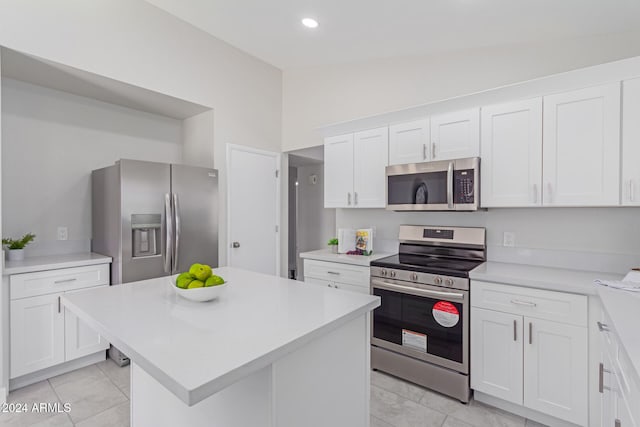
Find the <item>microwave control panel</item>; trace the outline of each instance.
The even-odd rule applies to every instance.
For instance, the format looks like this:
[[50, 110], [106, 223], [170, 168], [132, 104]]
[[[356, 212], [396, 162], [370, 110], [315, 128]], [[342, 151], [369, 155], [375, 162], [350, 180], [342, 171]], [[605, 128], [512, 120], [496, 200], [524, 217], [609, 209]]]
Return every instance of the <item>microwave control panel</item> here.
[[475, 203], [474, 184], [474, 169], [467, 169], [463, 170], [454, 170], [454, 203], [459, 204], [471, 204]]

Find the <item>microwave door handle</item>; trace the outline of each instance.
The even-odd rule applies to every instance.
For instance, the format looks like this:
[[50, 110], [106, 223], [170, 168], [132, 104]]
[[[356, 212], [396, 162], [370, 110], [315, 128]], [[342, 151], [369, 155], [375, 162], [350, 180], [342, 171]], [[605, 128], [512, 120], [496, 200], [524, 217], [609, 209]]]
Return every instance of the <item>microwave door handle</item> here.
[[453, 180], [454, 162], [449, 162], [448, 166], [447, 175], [447, 202], [449, 210], [454, 208], [453, 195]]
[[374, 288], [379, 288], [387, 290], [400, 292], [403, 293], [429, 297], [433, 297], [445, 299], [451, 299], [464, 300], [464, 293], [446, 292], [429, 290], [395, 284], [377, 280], [373, 280], [372, 284]]

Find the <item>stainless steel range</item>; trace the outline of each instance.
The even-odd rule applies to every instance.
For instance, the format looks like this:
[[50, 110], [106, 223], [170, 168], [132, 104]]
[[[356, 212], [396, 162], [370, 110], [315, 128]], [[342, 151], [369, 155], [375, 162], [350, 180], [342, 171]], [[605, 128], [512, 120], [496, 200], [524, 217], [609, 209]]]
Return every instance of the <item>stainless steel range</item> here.
[[401, 225], [399, 235], [399, 254], [371, 262], [371, 293], [381, 297], [381, 305], [373, 313], [371, 365], [373, 369], [383, 371], [448, 395], [467, 403], [470, 397], [469, 372], [469, 272], [486, 260], [485, 228], [415, 226]]

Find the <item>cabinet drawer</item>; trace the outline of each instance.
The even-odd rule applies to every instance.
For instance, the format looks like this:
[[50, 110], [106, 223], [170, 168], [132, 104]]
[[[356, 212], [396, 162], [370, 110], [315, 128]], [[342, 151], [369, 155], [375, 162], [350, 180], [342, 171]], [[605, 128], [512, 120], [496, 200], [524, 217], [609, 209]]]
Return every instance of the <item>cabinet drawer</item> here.
[[10, 276], [10, 296], [11, 300], [54, 293], [65, 292], [65, 291], [109, 284], [109, 264], [95, 265], [44, 271], [31, 273], [17, 274]]
[[335, 282], [354, 285], [369, 288], [369, 282], [370, 272], [369, 267], [358, 266], [313, 260], [305, 260], [304, 267], [304, 271], [305, 277], [308, 277]]
[[471, 281], [471, 306], [483, 308], [565, 323], [573, 324], [579, 326], [587, 326], [587, 296], [538, 289], [476, 281]]

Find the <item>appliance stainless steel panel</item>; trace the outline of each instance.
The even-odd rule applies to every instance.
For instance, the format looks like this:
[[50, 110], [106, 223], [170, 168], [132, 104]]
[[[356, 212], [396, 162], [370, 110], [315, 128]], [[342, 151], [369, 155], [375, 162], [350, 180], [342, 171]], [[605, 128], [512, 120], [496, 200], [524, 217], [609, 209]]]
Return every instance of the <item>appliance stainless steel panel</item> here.
[[[167, 254], [165, 231], [166, 219], [164, 202], [166, 194], [170, 191], [170, 165], [166, 164], [132, 160], [120, 160], [119, 164], [121, 176], [122, 208], [120, 213], [121, 217], [122, 273], [121, 281], [116, 283], [124, 283], [163, 276], [170, 274], [164, 270], [164, 261]], [[141, 214], [160, 214], [163, 226], [161, 231], [160, 254], [143, 257], [133, 257], [133, 234], [131, 220], [132, 216]]]
[[172, 258], [172, 272], [176, 273], [188, 270], [191, 264], [198, 262], [206, 263], [213, 267], [218, 267], [218, 171], [213, 169], [172, 164], [171, 169], [171, 182], [175, 249]]

